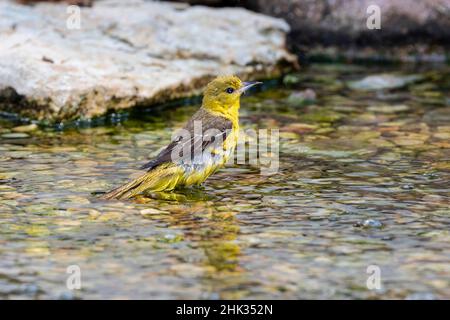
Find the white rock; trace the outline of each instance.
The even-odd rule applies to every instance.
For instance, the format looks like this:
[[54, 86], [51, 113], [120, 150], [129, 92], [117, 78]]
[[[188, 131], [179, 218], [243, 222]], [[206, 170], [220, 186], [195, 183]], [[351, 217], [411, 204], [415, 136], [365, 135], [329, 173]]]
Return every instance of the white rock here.
[[67, 5], [45, 3], [32, 6], [23, 6], [8, 1], [0, 3], [0, 109], [40, 119], [60, 120], [101, 115], [109, 110], [126, 108], [141, 104], [151, 104], [198, 93], [205, 83], [218, 74], [237, 73], [245, 78], [275, 75], [285, 66], [293, 66], [297, 60], [285, 49], [285, 37], [289, 27], [284, 21], [248, 11], [241, 8], [225, 8], [221, 9], [156, 2], [107, 0], [95, 2], [93, 8], [81, 8], [80, 29], [68, 29], [66, 23], [68, 18]]
[[421, 79], [421, 76], [417, 75], [409, 75], [405, 76], [390, 74], [378, 74], [374, 75], [371, 75], [357, 81], [352, 81], [347, 84], [351, 89], [358, 90], [376, 90], [391, 89], [400, 88], [417, 81]]

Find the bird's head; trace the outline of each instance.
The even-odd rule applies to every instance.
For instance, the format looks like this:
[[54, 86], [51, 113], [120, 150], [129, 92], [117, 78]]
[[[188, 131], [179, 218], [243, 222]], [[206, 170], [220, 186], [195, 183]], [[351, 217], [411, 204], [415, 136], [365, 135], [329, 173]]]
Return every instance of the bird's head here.
[[218, 109], [222, 109], [225, 111], [231, 108], [239, 108], [239, 100], [241, 95], [247, 90], [251, 87], [257, 84], [259, 84], [262, 82], [243, 82], [236, 76], [230, 75], [232, 76], [221, 76], [216, 78], [209, 83], [206, 88], [204, 92], [203, 102], [203, 106], [208, 109], [219, 111]]

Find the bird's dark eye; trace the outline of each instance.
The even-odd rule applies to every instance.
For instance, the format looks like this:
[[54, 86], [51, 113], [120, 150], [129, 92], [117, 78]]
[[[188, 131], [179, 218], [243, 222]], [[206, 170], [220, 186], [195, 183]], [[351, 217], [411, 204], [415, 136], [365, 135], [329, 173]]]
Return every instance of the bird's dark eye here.
[[228, 94], [232, 94], [234, 91], [234, 89], [230, 87], [226, 89], [226, 91]]

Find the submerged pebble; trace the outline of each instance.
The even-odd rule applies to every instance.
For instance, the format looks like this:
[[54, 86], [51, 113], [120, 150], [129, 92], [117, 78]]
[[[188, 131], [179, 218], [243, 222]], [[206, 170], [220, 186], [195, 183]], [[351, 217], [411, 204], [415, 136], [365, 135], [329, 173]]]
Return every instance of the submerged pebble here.
[[168, 213], [167, 211], [164, 211], [152, 208], [148, 208], [140, 210], [140, 213], [143, 215], [154, 215]]
[[413, 293], [408, 295], [405, 299], [406, 300], [436, 300], [436, 297], [432, 294], [434, 293], [426, 292], [420, 292], [416, 293]]
[[297, 107], [313, 103], [316, 101], [316, 94], [314, 90], [310, 89], [306, 89], [306, 90], [291, 93], [288, 98], [287, 101], [290, 105]]
[[409, 106], [405, 105], [380, 105], [376, 106], [371, 106], [367, 109], [370, 111], [378, 113], [384, 113], [388, 114], [402, 112], [408, 111], [410, 109]]
[[408, 84], [418, 81], [422, 78], [420, 75], [401, 75], [389, 74], [385, 74], [371, 75], [364, 78], [360, 80], [356, 81], [349, 82], [348, 85], [351, 89], [362, 90], [372, 90], [391, 89], [404, 87]]
[[14, 132], [24, 133], [33, 131], [37, 129], [39, 127], [35, 124], [30, 124], [28, 125], [24, 125], [15, 127], [11, 129]]
[[383, 227], [383, 225], [380, 221], [373, 219], [366, 219], [368, 220], [364, 220], [362, 223], [358, 223], [354, 225], [358, 227], [371, 228], [379, 228]]
[[28, 138], [29, 136], [29, 135], [25, 133], [21, 133], [17, 132], [18, 133], [5, 133], [1, 135], [2, 138], [9, 139], [19, 139]]

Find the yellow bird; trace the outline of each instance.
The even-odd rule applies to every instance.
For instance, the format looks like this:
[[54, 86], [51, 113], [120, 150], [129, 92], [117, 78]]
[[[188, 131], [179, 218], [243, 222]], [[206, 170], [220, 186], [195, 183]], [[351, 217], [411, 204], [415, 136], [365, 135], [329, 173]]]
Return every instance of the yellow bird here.
[[174, 190], [175, 188], [201, 184], [212, 174], [224, 165], [233, 153], [238, 140], [240, 98], [243, 93], [251, 87], [262, 82], [243, 82], [236, 76], [222, 76], [216, 78], [208, 84], [204, 91], [202, 106], [179, 132], [167, 147], [160, 152], [157, 157], [141, 168], [149, 170], [136, 179], [105, 194], [101, 198], [108, 199], [128, 199], [140, 194], [148, 192], [165, 192]]

